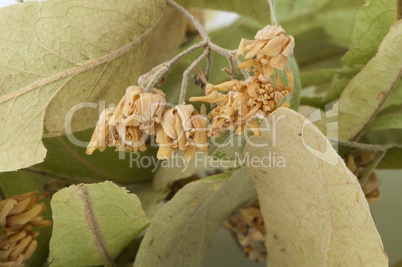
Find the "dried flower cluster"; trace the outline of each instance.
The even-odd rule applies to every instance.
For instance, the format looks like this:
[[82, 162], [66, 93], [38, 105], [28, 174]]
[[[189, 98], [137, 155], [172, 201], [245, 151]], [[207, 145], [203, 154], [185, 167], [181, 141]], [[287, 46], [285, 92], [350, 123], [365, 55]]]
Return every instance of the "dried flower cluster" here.
[[266, 260], [267, 254], [265, 243], [265, 239], [266, 231], [260, 208], [258, 200], [250, 206], [251, 207], [236, 210], [224, 223], [224, 227], [230, 230], [234, 233], [237, 238], [238, 242], [243, 249], [244, 256], [248, 258], [257, 262]]
[[[232, 80], [217, 85], [207, 84], [205, 90], [205, 96], [190, 98], [190, 101], [199, 101], [216, 104], [209, 114], [211, 121], [209, 136], [216, 137], [227, 130], [234, 130], [239, 134], [244, 134], [249, 127], [257, 137], [261, 135], [257, 118], [262, 118], [274, 111], [281, 103], [284, 97], [292, 92], [294, 85], [293, 73], [287, 68], [286, 72], [289, 86], [284, 85], [278, 76], [271, 80], [275, 68], [281, 70], [285, 68], [288, 58], [292, 54], [294, 44], [293, 37], [285, 35], [285, 31], [280, 27], [268, 25], [257, 33], [254, 41], [242, 39], [236, 56], [244, 55], [247, 60], [238, 66], [253, 72], [255, 75], [244, 80]], [[176, 150], [183, 150], [187, 160], [193, 159], [196, 150], [207, 151], [207, 120], [196, 111], [192, 105], [178, 105], [170, 110], [165, 108], [166, 102], [164, 93], [157, 89], [153, 89], [152, 93], [146, 93], [141, 86], [130, 86], [127, 90], [125, 95], [115, 109], [106, 109], [101, 115], [87, 150], [87, 154], [92, 154], [94, 150], [98, 149], [102, 151], [108, 146], [115, 146], [117, 150], [126, 151], [144, 151], [146, 147], [145, 141], [149, 135], [155, 134], [159, 147], [158, 158], [170, 158], [172, 152]], [[138, 81], [143, 85], [150, 81], [153, 75], [152, 71], [144, 75]], [[158, 70], [157, 66], [153, 71]]]
[[288, 62], [288, 57], [293, 54], [294, 42], [293, 36], [285, 35], [285, 31], [281, 27], [268, 25], [260, 31], [259, 30], [255, 36], [255, 40], [242, 39], [238, 49], [237, 56], [245, 55], [245, 59], [250, 59], [237, 66], [241, 69], [249, 69], [253, 68], [254, 75], [262, 81], [269, 81], [270, 76], [274, 74], [274, 68], [276, 69], [283, 70]]
[[172, 152], [178, 149], [184, 151], [184, 158], [189, 161], [193, 158], [197, 150], [207, 151], [207, 120], [199, 114], [192, 105], [177, 105], [175, 108], [167, 110], [163, 115], [162, 121], [158, 126], [156, 135], [156, 139], [159, 146], [160, 147], [157, 156], [159, 158], [170, 158]]
[[[349, 155], [347, 159], [347, 166], [356, 176], [360, 180], [367, 171], [369, 165], [373, 160], [375, 156], [375, 152], [370, 152], [368, 153], [364, 153], [357, 155]], [[369, 204], [375, 203], [381, 199], [381, 194], [379, 190], [381, 183], [379, 179], [377, 179], [377, 175], [372, 171], [368, 179], [362, 187], [362, 189]]]
[[[280, 103], [284, 97], [292, 92], [294, 84], [294, 78], [291, 70], [286, 71], [289, 83], [289, 87], [285, 87], [277, 75], [275, 78], [275, 86], [271, 80], [264, 82], [254, 76], [248, 78], [244, 81], [233, 80], [216, 85], [207, 84], [206, 89], [206, 96], [196, 97], [190, 98], [190, 101], [199, 101], [216, 104], [218, 106], [212, 110], [209, 115], [211, 122], [211, 128], [208, 135], [212, 137], [217, 137], [227, 130], [234, 130], [239, 134], [243, 134], [249, 127], [256, 136], [260, 136], [259, 126], [255, 117], [263, 118], [264, 116], [273, 112]], [[226, 95], [217, 91], [228, 92]]]
[[109, 146], [115, 146], [117, 150], [129, 152], [130, 151], [142, 151], [146, 150], [146, 141], [149, 135], [156, 134], [156, 139], [159, 146], [158, 158], [170, 158], [172, 152], [178, 149], [185, 151], [185, 159], [192, 159], [197, 150], [206, 151], [207, 147], [207, 139], [206, 135], [207, 123], [206, 119], [200, 116], [192, 105], [179, 105], [171, 109], [165, 109], [166, 102], [165, 95], [161, 90], [153, 89], [152, 93], [144, 93], [144, 88], [137, 86], [129, 86], [125, 95], [121, 100], [115, 109], [111, 108], [104, 110], [101, 114], [91, 140], [87, 148], [87, 154], [91, 154], [97, 149], [102, 151]]
[[164, 109], [166, 104], [165, 95], [161, 90], [153, 89], [152, 93], [144, 93], [142, 88], [138, 86], [129, 86], [125, 94], [115, 109], [111, 108], [104, 110], [101, 114], [99, 120], [87, 149], [87, 154], [91, 154], [98, 148], [101, 152], [108, 146], [115, 146], [117, 150], [126, 151], [144, 151], [146, 148], [145, 142], [148, 136], [155, 133], [155, 124], [161, 122]]
[[40, 233], [33, 231], [33, 228], [50, 226], [52, 222], [44, 219], [42, 215], [46, 208], [44, 203], [37, 203], [42, 198], [37, 198], [38, 191], [31, 192], [11, 197], [0, 201], [0, 224], [3, 228], [3, 234], [0, 243], [0, 266], [5, 267], [11, 267], [24, 266], [24, 262], [30, 259], [36, 249], [38, 244], [36, 238]]

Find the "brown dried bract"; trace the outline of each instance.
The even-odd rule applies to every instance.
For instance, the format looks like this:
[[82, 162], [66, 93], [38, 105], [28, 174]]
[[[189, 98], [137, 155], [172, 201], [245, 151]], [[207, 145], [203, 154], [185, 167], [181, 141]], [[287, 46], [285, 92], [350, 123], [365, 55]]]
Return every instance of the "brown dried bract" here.
[[188, 162], [193, 158], [197, 150], [203, 151], [207, 151], [207, 121], [205, 117], [201, 116], [195, 108], [191, 105], [177, 105], [175, 108], [165, 111], [161, 122], [157, 127], [156, 140], [159, 146], [159, 150], [157, 156], [160, 159], [170, 158], [172, 152], [178, 149], [184, 151], [184, 157]]
[[153, 89], [152, 93], [144, 93], [144, 88], [137, 86], [131, 86], [127, 88], [125, 96], [121, 100], [115, 109], [106, 109], [101, 115], [90, 142], [87, 148], [87, 154], [91, 154], [98, 148], [101, 152], [108, 146], [115, 146], [117, 150], [126, 151], [144, 151], [146, 148], [145, 142], [148, 136], [155, 133], [156, 124], [161, 122], [163, 112], [166, 104], [165, 95], [161, 90]]
[[33, 228], [50, 226], [52, 222], [44, 219], [42, 215], [46, 208], [44, 203], [38, 203], [41, 197], [37, 198], [38, 191], [31, 192], [11, 197], [0, 201], [0, 224], [3, 228], [3, 234], [0, 241], [0, 266], [24, 266], [24, 262], [30, 259], [34, 252], [38, 244], [36, 238], [40, 233], [33, 231]]
[[254, 72], [254, 75], [262, 81], [268, 81], [270, 76], [274, 74], [274, 68], [281, 70], [284, 69], [288, 61], [288, 57], [292, 55], [294, 46], [294, 41], [293, 37], [289, 35], [285, 35], [285, 31], [281, 27], [268, 25], [265, 28], [257, 32], [255, 36], [255, 40], [242, 39], [237, 52], [236, 56], [244, 55], [247, 60], [238, 66], [241, 69], [247, 69]]

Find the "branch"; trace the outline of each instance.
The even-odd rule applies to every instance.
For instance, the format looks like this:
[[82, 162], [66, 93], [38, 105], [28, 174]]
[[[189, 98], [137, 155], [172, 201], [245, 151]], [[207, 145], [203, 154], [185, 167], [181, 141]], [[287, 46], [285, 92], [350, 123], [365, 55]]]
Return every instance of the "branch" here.
[[368, 167], [367, 170], [359, 181], [360, 185], [363, 186], [367, 181], [372, 173], [383, 158], [386, 153], [385, 151], [381, 151], [377, 153], [377, 154], [373, 160]]
[[204, 50], [204, 51], [188, 68], [184, 71], [183, 76], [180, 94], [179, 100], [179, 104], [185, 104], [186, 94], [188, 79], [190, 72], [203, 60], [208, 57], [208, 54], [210, 54], [210, 49], [209, 47]]
[[402, 148], [402, 146], [400, 145], [395, 144], [383, 145], [377, 145], [360, 143], [342, 140], [341, 140], [334, 138], [328, 138], [328, 140], [332, 143], [337, 143], [344, 146], [358, 149], [370, 151], [385, 151], [391, 148], [397, 147], [398, 148]]

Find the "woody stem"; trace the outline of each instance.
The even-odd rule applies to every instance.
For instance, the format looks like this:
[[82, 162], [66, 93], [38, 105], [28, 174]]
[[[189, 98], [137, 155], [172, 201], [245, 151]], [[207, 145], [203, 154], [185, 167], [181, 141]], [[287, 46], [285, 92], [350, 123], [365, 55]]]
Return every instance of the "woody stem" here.
[[380, 162], [384, 156], [386, 152], [385, 151], [381, 151], [377, 153], [377, 154], [373, 160], [368, 167], [368, 168], [365, 173], [359, 181], [360, 185], [363, 186], [367, 181], [372, 173]]
[[161, 79], [163, 77], [170, 72], [173, 67], [181, 58], [194, 51], [198, 49], [207, 45], [207, 41], [202, 41], [192, 46], [180, 53], [172, 59], [170, 61], [160, 64], [162, 65], [157, 66], [158, 70], [157, 71], [150, 81], [145, 85], [140, 84], [141, 86], [145, 86], [145, 92], [150, 92]]
[[183, 7], [178, 4], [172, 0], [166, 0], [167, 4], [179, 12], [186, 17], [199, 33], [201, 38], [204, 40], [208, 40], [209, 43], [209, 37], [207, 32], [200, 22], [187, 10]]
[[189, 76], [192, 70], [196, 68], [196, 67], [200, 62], [206, 58], [207, 58], [210, 53], [210, 48], [208, 47], [206, 48], [205, 48], [203, 52], [188, 68], [184, 71], [183, 76], [180, 94], [179, 100], [179, 104], [185, 104], [186, 94], [187, 87], [188, 81]]

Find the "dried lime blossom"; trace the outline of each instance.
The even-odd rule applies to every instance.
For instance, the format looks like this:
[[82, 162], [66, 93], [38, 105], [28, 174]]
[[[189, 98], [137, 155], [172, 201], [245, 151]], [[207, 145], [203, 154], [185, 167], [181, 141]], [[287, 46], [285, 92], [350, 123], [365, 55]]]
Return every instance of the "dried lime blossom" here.
[[274, 26], [268, 25], [260, 31], [259, 30], [255, 36], [255, 40], [242, 39], [238, 49], [237, 56], [244, 55], [246, 59], [250, 59], [237, 66], [241, 69], [249, 69], [253, 66], [254, 75], [263, 81], [268, 81], [270, 76], [274, 74], [274, 68], [276, 69], [283, 70], [288, 62], [288, 57], [293, 54], [294, 42], [293, 36], [285, 35], [285, 31], [279, 26]]
[[0, 201], [0, 224], [3, 228], [3, 234], [0, 241], [0, 266], [24, 266], [24, 262], [30, 259], [36, 249], [38, 244], [36, 238], [40, 233], [33, 231], [33, 228], [50, 226], [52, 222], [44, 219], [42, 215], [46, 208], [44, 203], [37, 203], [41, 199], [37, 197], [38, 191], [31, 192], [10, 197]]
[[261, 261], [265, 261], [267, 256], [267, 251], [265, 245], [265, 241], [266, 231], [260, 208], [258, 200], [249, 207], [238, 209], [224, 222], [224, 227], [232, 231], [236, 238], [239, 244], [242, 248], [245, 257], [257, 262]]
[[[216, 85], [208, 84], [206, 88], [206, 96], [196, 97], [190, 98], [190, 101], [200, 101], [217, 104], [217, 107], [212, 110], [209, 115], [211, 122], [211, 128], [209, 135], [213, 137], [217, 137], [227, 130], [235, 130], [238, 134], [242, 134], [246, 131], [248, 127], [253, 131], [255, 135], [260, 136], [258, 124], [255, 117], [262, 118], [275, 110], [285, 96], [292, 92], [294, 84], [294, 79], [291, 70], [286, 70], [290, 87], [285, 87], [278, 77], [275, 76], [275, 86], [270, 79], [266, 83], [254, 76], [248, 78], [244, 81], [235, 80]], [[223, 92], [228, 91], [227, 95], [217, 91]]]
[[[372, 162], [375, 157], [375, 152], [367, 152], [369, 153], [364, 153], [356, 155], [349, 155], [346, 161], [347, 166], [356, 176], [359, 181], [368, 170], [368, 165]], [[372, 172], [367, 180], [362, 187], [362, 189], [369, 204], [375, 203], [381, 199], [381, 194], [379, 190], [381, 183], [377, 176], [375, 172]]]
[[159, 146], [157, 157], [161, 159], [170, 158], [172, 152], [178, 149], [184, 151], [184, 157], [188, 162], [193, 158], [197, 150], [203, 151], [207, 151], [207, 120], [198, 113], [192, 105], [177, 105], [177, 106], [164, 112], [161, 123], [157, 125], [156, 140]]
[[126, 151], [144, 151], [146, 148], [145, 142], [148, 136], [155, 133], [156, 124], [160, 122], [166, 104], [165, 95], [161, 90], [153, 89], [151, 93], [144, 93], [144, 88], [137, 86], [131, 86], [127, 88], [125, 96], [121, 100], [115, 109], [106, 109], [101, 115], [90, 142], [87, 148], [87, 154], [91, 154], [98, 148], [101, 152], [108, 146], [115, 146], [117, 150]]

